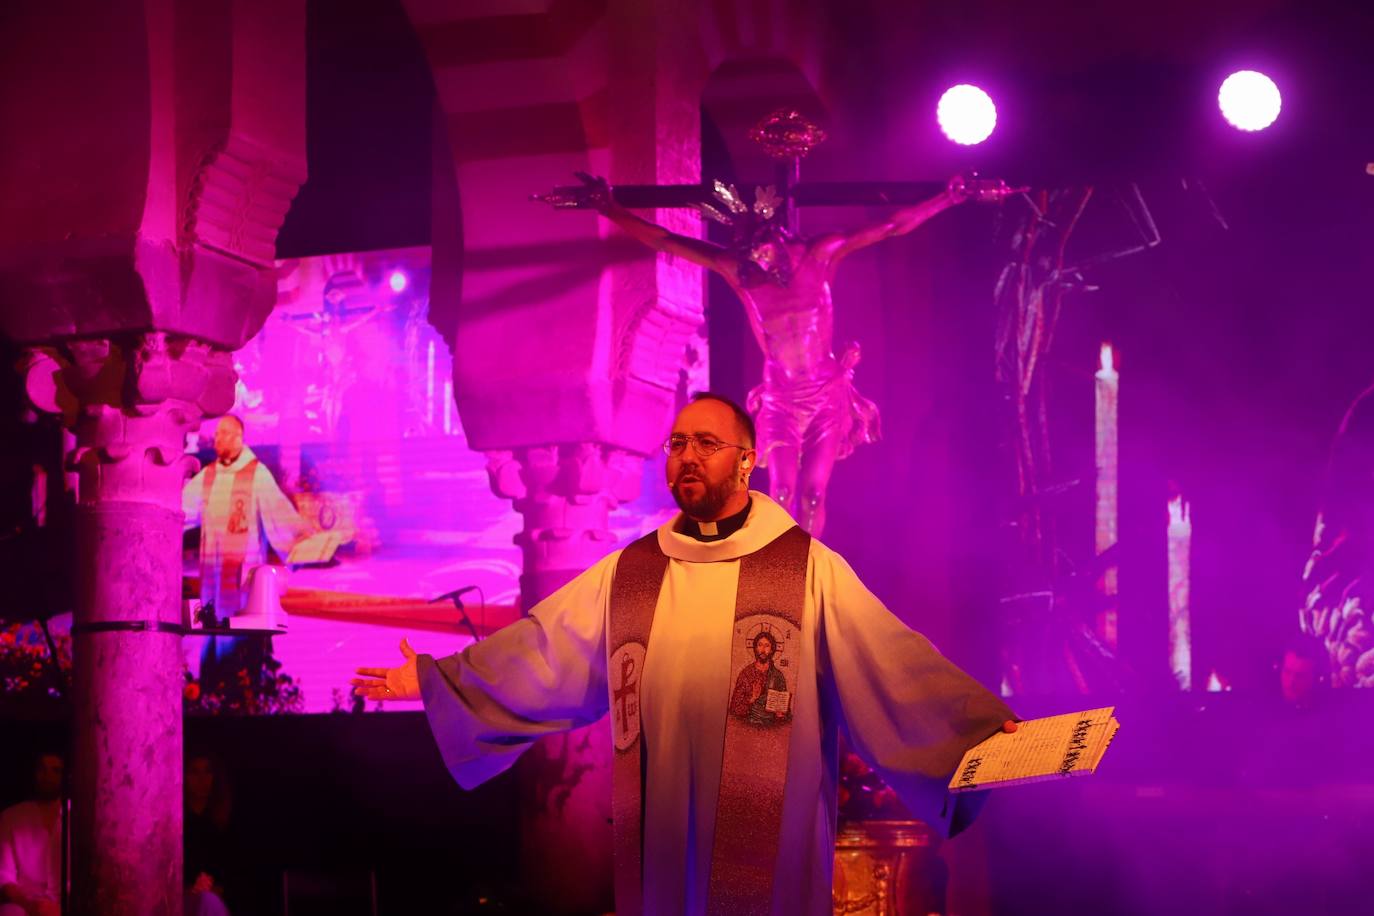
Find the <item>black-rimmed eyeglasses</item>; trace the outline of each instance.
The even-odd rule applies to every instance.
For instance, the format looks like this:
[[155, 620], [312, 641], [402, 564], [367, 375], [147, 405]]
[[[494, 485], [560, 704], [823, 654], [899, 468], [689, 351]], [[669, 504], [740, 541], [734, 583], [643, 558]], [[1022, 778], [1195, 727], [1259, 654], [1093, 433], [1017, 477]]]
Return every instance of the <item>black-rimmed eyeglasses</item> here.
[[678, 456], [682, 454], [690, 442], [696, 454], [704, 458], [710, 457], [723, 448], [730, 447], [744, 449], [749, 449], [745, 445], [723, 442], [709, 436], [672, 435], [663, 444], [663, 450], [667, 456]]

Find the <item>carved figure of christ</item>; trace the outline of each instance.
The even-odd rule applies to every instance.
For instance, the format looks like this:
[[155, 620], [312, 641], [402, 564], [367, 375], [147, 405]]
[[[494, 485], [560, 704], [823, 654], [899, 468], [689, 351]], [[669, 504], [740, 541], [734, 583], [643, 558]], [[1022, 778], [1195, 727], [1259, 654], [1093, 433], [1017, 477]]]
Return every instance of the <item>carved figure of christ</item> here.
[[847, 255], [885, 240], [910, 233], [929, 219], [971, 197], [962, 182], [952, 182], [944, 191], [869, 225], [850, 231], [799, 239], [779, 230], [757, 233], [743, 245], [728, 247], [675, 233], [634, 214], [607, 193], [594, 204], [602, 214], [635, 239], [654, 250], [696, 262], [722, 277], [744, 306], [755, 338], [764, 356], [764, 380], [749, 396], [749, 407], [758, 422], [761, 464], [770, 470], [770, 493], [808, 531], [817, 536], [824, 530], [826, 490], [835, 462], [850, 454], [856, 445], [878, 438], [878, 409], [854, 390], [851, 373], [860, 356], [857, 344], [838, 356], [834, 353], [832, 285], [838, 266]]

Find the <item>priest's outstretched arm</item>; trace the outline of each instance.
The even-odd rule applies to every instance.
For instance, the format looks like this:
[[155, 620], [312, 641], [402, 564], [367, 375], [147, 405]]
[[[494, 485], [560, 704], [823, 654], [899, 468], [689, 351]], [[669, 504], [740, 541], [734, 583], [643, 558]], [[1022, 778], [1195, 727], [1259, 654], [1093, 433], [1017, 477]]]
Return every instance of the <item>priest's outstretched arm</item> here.
[[405, 664], [397, 668], [360, 668], [352, 683], [359, 695], [375, 700], [423, 700], [428, 720], [449, 771], [460, 785], [469, 790], [507, 769], [539, 737], [591, 724], [605, 715], [608, 705], [605, 666], [605, 611], [618, 554], [611, 554], [537, 605], [529, 615], [455, 654], [441, 659], [418, 654], [402, 641]]
[[813, 585], [820, 622], [818, 661], [823, 701], [837, 717], [856, 753], [874, 768], [916, 816], [952, 835], [970, 823], [987, 793], [949, 795], [946, 785], [966, 750], [1001, 729], [1014, 730], [1015, 715], [1005, 703], [939, 653], [927, 639], [907, 627], [883, 606], [839, 555], [824, 548], [813, 553]]
[[284, 560], [289, 554], [292, 546], [307, 533], [307, 525], [292, 502], [283, 492], [266, 466], [259, 464], [255, 472], [254, 483], [256, 500], [263, 531], [271, 545]]

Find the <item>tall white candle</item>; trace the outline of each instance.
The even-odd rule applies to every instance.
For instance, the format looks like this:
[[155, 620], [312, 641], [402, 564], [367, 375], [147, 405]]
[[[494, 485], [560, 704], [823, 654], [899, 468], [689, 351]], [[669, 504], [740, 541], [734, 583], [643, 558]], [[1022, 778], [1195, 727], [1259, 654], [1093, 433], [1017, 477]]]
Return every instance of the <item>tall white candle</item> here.
[[444, 385], [444, 396], [443, 431], [446, 436], [452, 434], [453, 428], [453, 413], [454, 405], [452, 380], [445, 380]]
[[[1095, 376], [1095, 462], [1096, 476], [1095, 499], [1095, 549], [1098, 558], [1115, 547], [1118, 539], [1118, 410], [1119, 376], [1114, 364], [1114, 354], [1110, 344], [1104, 343], [1101, 348], [1101, 365]], [[1107, 648], [1115, 652], [1118, 645], [1118, 561], [1114, 558], [1102, 570], [1098, 585], [1103, 601], [1097, 619], [1097, 636]]]
[[1189, 505], [1180, 494], [1170, 499], [1168, 505], [1167, 549], [1168, 567], [1168, 622], [1170, 667], [1180, 689], [1191, 690], [1190, 589], [1191, 520]]
[[427, 426], [433, 424], [435, 419], [435, 381], [436, 353], [435, 342], [431, 340], [427, 344], [426, 367], [426, 400], [425, 421]]

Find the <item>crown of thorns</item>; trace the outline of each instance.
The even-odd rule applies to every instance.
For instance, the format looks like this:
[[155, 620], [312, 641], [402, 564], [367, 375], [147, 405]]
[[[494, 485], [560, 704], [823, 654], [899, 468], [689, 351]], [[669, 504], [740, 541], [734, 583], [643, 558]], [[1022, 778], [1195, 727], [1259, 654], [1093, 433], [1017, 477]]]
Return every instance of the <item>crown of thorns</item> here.
[[808, 155], [810, 151], [827, 139], [827, 134], [821, 127], [803, 116], [798, 109], [783, 107], [775, 110], [756, 124], [749, 133], [750, 139], [761, 146], [768, 155], [776, 159], [784, 160], [797, 159]]

